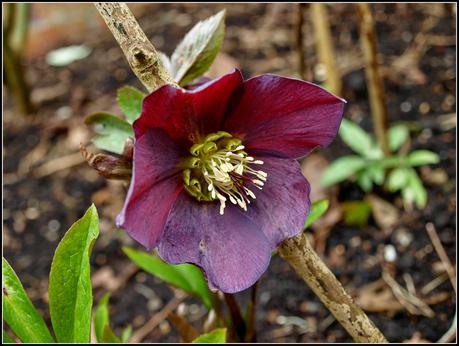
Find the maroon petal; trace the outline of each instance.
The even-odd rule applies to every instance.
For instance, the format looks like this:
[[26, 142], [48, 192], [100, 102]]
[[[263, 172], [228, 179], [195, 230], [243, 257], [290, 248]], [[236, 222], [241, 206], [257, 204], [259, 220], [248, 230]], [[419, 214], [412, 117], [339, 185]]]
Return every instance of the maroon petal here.
[[280, 158], [256, 156], [256, 159], [260, 159], [265, 163], [258, 168], [269, 174], [262, 190], [253, 189], [256, 199], [251, 202], [246, 213], [251, 220], [260, 227], [268, 239], [272, 249], [276, 248], [283, 240], [294, 236], [302, 230], [310, 209], [310, 201], [309, 197], [310, 187], [308, 182], [301, 172], [300, 164], [295, 160]]
[[179, 171], [179, 164], [182, 152], [180, 147], [175, 144], [165, 132], [159, 129], [151, 129], [146, 134], [136, 141], [134, 148], [134, 159], [133, 176], [123, 209], [116, 219], [117, 226], [126, 229], [133, 238], [149, 249], [155, 246], [162, 232], [170, 211], [179, 193], [184, 186]]
[[188, 262], [196, 264], [204, 270], [210, 287], [219, 289], [224, 292], [231, 293], [241, 291], [253, 285], [267, 268], [270, 260], [271, 250], [267, 239], [257, 226], [246, 217], [234, 205], [227, 205], [224, 215], [219, 215], [219, 202], [200, 203], [183, 191], [178, 198], [171, 212], [159, 244], [159, 254], [166, 261], [174, 264]]
[[227, 105], [228, 100], [235, 88], [241, 84], [243, 80], [239, 70], [233, 70], [235, 71], [220, 78], [204, 84], [192, 90], [187, 90], [167, 85], [160, 88], [145, 98], [143, 102], [141, 117], [133, 123], [136, 138], [139, 138], [151, 128], [161, 128], [165, 130], [173, 140], [178, 142], [187, 147], [198, 139], [198, 137], [221, 130], [222, 121]]
[[243, 139], [243, 142], [247, 149], [259, 149], [284, 155], [293, 158], [302, 157], [318, 145], [327, 146], [335, 137], [341, 121], [345, 101], [335, 96], [318, 86], [304, 81], [267, 74], [245, 81], [235, 95], [235, 106], [227, 119], [225, 129]]

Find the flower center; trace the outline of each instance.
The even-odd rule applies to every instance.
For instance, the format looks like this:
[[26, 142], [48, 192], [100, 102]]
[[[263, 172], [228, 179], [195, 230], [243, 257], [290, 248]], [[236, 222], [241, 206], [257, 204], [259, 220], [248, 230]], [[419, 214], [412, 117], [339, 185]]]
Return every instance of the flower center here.
[[263, 164], [262, 160], [256, 160], [245, 152], [241, 140], [224, 131], [208, 134], [201, 143], [195, 144], [190, 148], [191, 155], [184, 160], [183, 165], [183, 176], [184, 186], [187, 192], [199, 201], [213, 201], [218, 199], [220, 202], [220, 214], [223, 215], [227, 199], [229, 199], [231, 203], [239, 205], [242, 209], [247, 210], [247, 204], [250, 204], [250, 198], [255, 199], [256, 197], [251, 189], [256, 188], [261, 190], [267, 178], [267, 173], [260, 170], [255, 170], [250, 166]]

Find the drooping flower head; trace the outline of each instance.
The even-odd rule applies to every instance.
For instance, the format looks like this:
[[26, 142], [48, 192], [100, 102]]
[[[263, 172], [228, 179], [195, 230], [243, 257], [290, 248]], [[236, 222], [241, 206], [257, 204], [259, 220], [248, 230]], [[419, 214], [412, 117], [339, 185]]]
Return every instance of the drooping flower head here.
[[191, 90], [165, 85], [144, 98], [141, 116], [133, 123], [135, 137], [132, 180], [123, 209], [117, 218], [117, 225], [127, 230], [132, 237], [149, 249], [157, 246], [161, 257], [166, 261], [174, 264], [187, 262], [196, 264], [204, 270], [210, 287], [232, 293], [251, 287], [267, 268], [273, 250], [284, 240], [301, 232], [309, 212], [309, 184], [302, 174], [297, 159], [304, 156], [317, 146], [326, 146], [335, 138], [343, 113], [344, 101], [312, 83], [267, 74], [244, 81], [240, 72], [235, 71]]

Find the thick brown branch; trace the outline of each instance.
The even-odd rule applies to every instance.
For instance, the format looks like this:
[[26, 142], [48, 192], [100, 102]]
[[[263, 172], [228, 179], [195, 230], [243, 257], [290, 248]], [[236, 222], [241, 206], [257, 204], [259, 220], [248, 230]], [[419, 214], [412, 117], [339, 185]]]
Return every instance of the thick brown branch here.
[[384, 336], [375, 326], [365, 313], [358, 307], [333, 274], [311, 247], [309, 241], [304, 233], [300, 233], [299, 235], [283, 242], [279, 249], [280, 254], [294, 269], [297, 273], [310, 287], [335, 317], [340, 324], [346, 329], [356, 342], [375, 343], [387, 342]]
[[95, 5], [123, 51], [128, 61], [131, 68], [139, 79], [150, 92], [165, 84], [176, 84], [173, 80], [169, 73], [163, 65], [159, 56], [153, 45], [148, 39], [128, 7], [125, 3], [95, 3]]

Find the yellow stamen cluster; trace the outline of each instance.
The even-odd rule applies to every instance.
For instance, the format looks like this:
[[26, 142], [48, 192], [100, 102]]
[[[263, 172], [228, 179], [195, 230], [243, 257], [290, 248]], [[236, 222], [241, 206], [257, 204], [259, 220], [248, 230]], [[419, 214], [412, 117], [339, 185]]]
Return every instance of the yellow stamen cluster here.
[[183, 176], [184, 186], [187, 192], [199, 201], [213, 201], [218, 199], [220, 202], [220, 214], [223, 215], [227, 200], [245, 210], [250, 202], [250, 198], [255, 199], [256, 197], [251, 188], [255, 187], [261, 190], [267, 178], [267, 174], [260, 170], [253, 169], [250, 165], [262, 165], [263, 161], [254, 159], [246, 153], [240, 139], [235, 138], [230, 134], [224, 131], [220, 131], [206, 136], [202, 143], [194, 144], [190, 149], [191, 154], [183, 163]]

